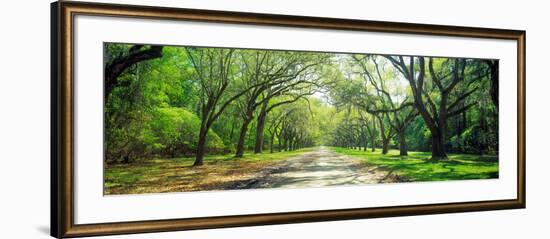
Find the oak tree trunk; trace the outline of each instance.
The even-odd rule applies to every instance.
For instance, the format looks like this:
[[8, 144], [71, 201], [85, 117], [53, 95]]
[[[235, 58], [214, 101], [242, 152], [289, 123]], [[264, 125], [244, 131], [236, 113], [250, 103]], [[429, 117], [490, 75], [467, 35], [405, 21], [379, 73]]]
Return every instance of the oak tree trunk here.
[[267, 101], [263, 104], [257, 119], [256, 135], [254, 153], [261, 153], [263, 149], [264, 137], [264, 131], [267, 113], [266, 112], [267, 105]]
[[384, 155], [388, 153], [389, 149], [389, 137], [388, 139], [384, 139], [382, 142], [382, 154], [384, 154]]
[[489, 65], [490, 75], [490, 79], [491, 83], [490, 90], [491, 98], [494, 104], [497, 108], [498, 110], [499, 102], [498, 98], [499, 84], [499, 65], [498, 61], [494, 60], [485, 60], [485, 62]]
[[370, 138], [371, 140], [371, 152], [375, 152], [376, 143], [375, 136], [374, 138], [372, 134]]
[[274, 151], [274, 142], [275, 134], [271, 134], [270, 141], [270, 153], [273, 153]]
[[247, 119], [245, 119], [241, 127], [239, 138], [236, 150], [236, 154], [235, 157], [242, 158], [244, 154], [245, 143], [246, 135], [248, 130], [248, 126], [251, 121], [251, 118]]
[[399, 140], [400, 155], [402, 156], [406, 156], [408, 155], [407, 148], [406, 139], [404, 130], [398, 132]]
[[437, 133], [432, 132], [432, 155], [431, 159], [434, 160], [446, 159], [447, 157], [446, 153], [445, 152], [445, 141], [444, 137], [439, 133], [441, 132], [435, 132]]
[[194, 162], [193, 166], [199, 166], [203, 165], [203, 161], [206, 147], [206, 138], [208, 130], [205, 124], [203, 123], [201, 126], [199, 133], [199, 138], [197, 146], [195, 162]]

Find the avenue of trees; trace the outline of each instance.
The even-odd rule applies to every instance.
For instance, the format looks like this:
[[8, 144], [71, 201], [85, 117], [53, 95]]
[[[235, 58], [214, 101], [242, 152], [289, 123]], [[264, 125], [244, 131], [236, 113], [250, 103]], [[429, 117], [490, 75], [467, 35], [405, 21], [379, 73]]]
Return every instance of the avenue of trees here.
[[387, 153], [391, 141], [396, 142], [402, 155], [406, 155], [409, 148], [419, 151], [432, 151], [432, 159], [445, 159], [447, 152], [470, 153], [488, 153], [493, 154], [498, 152], [498, 71], [498, 62], [489, 60], [446, 58], [365, 55], [354, 55], [342, 71], [341, 80], [335, 82], [336, 86], [331, 91], [331, 98], [337, 107], [346, 108], [346, 119], [337, 134], [345, 131], [347, 135], [341, 135], [332, 143], [344, 147], [367, 147], [369, 137], [372, 147], [376, 146], [378, 136], [383, 154]]
[[407, 155], [407, 151], [431, 151], [433, 160], [445, 159], [449, 153], [498, 154], [498, 62], [494, 60], [354, 54], [345, 54], [217, 48], [156, 46], [106, 43], [104, 49], [105, 83], [105, 161], [128, 163], [155, 157], [170, 158], [186, 156], [195, 158], [194, 165], [203, 165], [205, 155], [220, 154], [233, 154], [238, 159], [246, 153], [271, 153], [321, 145], [334, 146], [375, 151], [385, 154], [392, 148], [399, 149], [401, 155]]

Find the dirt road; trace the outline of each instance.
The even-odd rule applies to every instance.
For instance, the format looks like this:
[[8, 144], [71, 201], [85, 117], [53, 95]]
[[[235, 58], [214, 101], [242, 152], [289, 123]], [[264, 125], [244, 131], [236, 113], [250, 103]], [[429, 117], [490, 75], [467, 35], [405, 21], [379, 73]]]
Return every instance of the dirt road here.
[[293, 188], [318, 187], [342, 185], [365, 184], [371, 184], [396, 181], [394, 177], [386, 171], [380, 170], [374, 167], [368, 167], [362, 163], [357, 159], [334, 152], [325, 147], [320, 147], [315, 150], [296, 157], [285, 160], [275, 167], [269, 168], [264, 172], [262, 177], [242, 182], [232, 186], [233, 189], [258, 188]]

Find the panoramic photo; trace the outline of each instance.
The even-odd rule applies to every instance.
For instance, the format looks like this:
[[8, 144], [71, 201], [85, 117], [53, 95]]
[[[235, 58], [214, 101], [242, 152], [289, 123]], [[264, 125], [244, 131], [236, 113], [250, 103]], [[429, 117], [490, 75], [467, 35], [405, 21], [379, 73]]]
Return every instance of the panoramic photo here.
[[420, 56], [317, 52], [207, 47], [104, 43], [104, 195], [111, 195], [270, 188], [300, 188], [437, 181], [497, 179], [499, 175], [498, 108], [498, 60], [433, 56]]

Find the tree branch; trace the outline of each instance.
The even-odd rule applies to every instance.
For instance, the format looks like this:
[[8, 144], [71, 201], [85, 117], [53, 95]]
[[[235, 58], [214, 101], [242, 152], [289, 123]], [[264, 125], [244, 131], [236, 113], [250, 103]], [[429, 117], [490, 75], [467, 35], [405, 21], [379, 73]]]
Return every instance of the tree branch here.
[[465, 99], [473, 93], [479, 88], [477, 87], [475, 87], [475, 88], [467, 92], [459, 97], [451, 104], [447, 108], [448, 111], [450, 111], [455, 107], [463, 100]]
[[129, 49], [129, 55], [124, 57], [120, 57], [116, 59], [111, 63], [105, 67], [105, 93], [104, 97], [107, 99], [114, 87], [118, 85], [118, 78], [125, 70], [139, 62], [162, 57], [162, 52], [163, 46], [151, 46], [149, 49], [141, 50], [145, 45], [135, 45]]
[[473, 106], [477, 104], [477, 102], [473, 102], [466, 106], [461, 108], [454, 111], [452, 111], [447, 114], [449, 117], [457, 115], [462, 113], [466, 111]]

